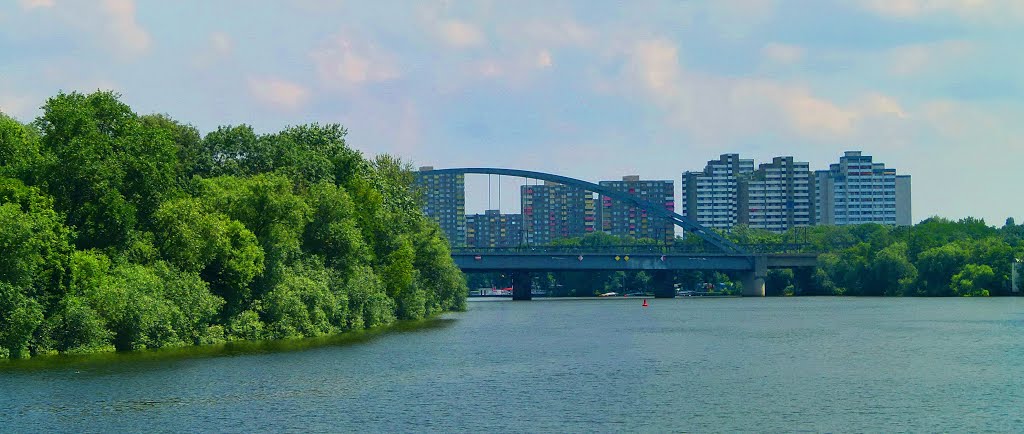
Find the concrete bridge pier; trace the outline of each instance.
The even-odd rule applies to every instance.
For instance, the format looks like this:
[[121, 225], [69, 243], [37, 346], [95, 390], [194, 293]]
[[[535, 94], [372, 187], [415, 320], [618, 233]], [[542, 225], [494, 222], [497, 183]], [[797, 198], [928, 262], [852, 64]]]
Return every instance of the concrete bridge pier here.
[[652, 274], [651, 282], [654, 292], [655, 298], [675, 298], [675, 290], [673, 286], [673, 273], [668, 270], [655, 270]]
[[515, 271], [511, 275], [513, 291], [512, 300], [531, 300], [532, 296], [531, 292], [532, 288], [532, 279], [529, 272], [522, 271]]
[[752, 257], [754, 267], [752, 271], [746, 272], [741, 275], [743, 290], [742, 296], [746, 297], [765, 297], [765, 279], [767, 276], [767, 257], [763, 255]]

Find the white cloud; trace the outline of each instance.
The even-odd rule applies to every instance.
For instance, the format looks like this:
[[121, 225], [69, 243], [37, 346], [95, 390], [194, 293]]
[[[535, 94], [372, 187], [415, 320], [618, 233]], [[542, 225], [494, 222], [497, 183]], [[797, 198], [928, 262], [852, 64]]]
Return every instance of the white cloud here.
[[134, 0], [103, 0], [100, 6], [102, 11], [106, 14], [109, 21], [102, 26], [103, 30], [107, 35], [110, 43], [117, 47], [118, 51], [126, 55], [136, 55], [146, 53], [150, 46], [150, 37], [147, 31], [136, 20], [136, 6]]
[[630, 59], [627, 65], [628, 73], [638, 80], [650, 94], [656, 98], [665, 99], [675, 99], [681, 96], [681, 69], [676, 46], [671, 42], [664, 40], [646, 40], [636, 43], [629, 54]]
[[94, 38], [97, 45], [123, 58], [133, 58], [148, 52], [151, 45], [151, 37], [137, 20], [135, 0], [109, 0], [62, 2], [54, 0], [21, 0], [20, 3], [24, 9], [41, 9], [46, 15], [60, 21], [49, 25], [72, 28]]
[[19, 0], [19, 5], [25, 10], [29, 10], [39, 8], [51, 8], [55, 6], [55, 0]]
[[538, 72], [552, 67], [554, 63], [554, 56], [547, 48], [534, 52], [524, 52], [502, 57], [487, 57], [466, 62], [460, 70], [464, 73], [454, 79], [459, 83], [455, 83], [451, 80], [447, 80], [448, 84], [454, 84], [459, 87], [477, 80], [497, 80], [506, 85], [517, 87], [523, 87], [533, 81]]
[[536, 62], [536, 66], [539, 68], [547, 68], [553, 66], [553, 60], [550, 50], [545, 49], [538, 52]]
[[259, 101], [275, 109], [283, 111], [294, 111], [304, 106], [310, 97], [310, 91], [304, 87], [300, 85], [287, 80], [271, 77], [250, 77], [248, 80], [248, 88], [251, 95]]
[[590, 45], [595, 39], [595, 34], [591, 29], [572, 19], [565, 19], [561, 20], [533, 20], [525, 22], [514, 22], [500, 28], [498, 33], [503, 43], [530, 47], [542, 46], [547, 47], [581, 47]]
[[898, 118], [907, 118], [908, 115], [902, 105], [893, 97], [878, 92], [874, 92], [863, 96], [858, 106], [861, 113], [872, 116], [894, 116]]
[[443, 41], [450, 46], [458, 48], [467, 48], [480, 46], [484, 44], [485, 40], [483, 33], [475, 26], [467, 22], [456, 20], [447, 20], [439, 24], [439, 33]]
[[866, 121], [877, 119], [898, 119], [907, 116], [900, 103], [890, 96], [879, 93], [868, 93], [847, 104], [841, 104], [818, 95], [807, 85], [759, 78], [720, 76], [686, 70], [680, 62], [676, 46], [668, 40], [642, 40], [621, 55], [626, 57], [621, 76], [613, 83], [602, 86], [605, 91], [621, 92], [630, 97], [645, 99], [662, 112], [667, 126], [686, 131], [702, 141], [717, 143], [733, 143], [750, 136], [767, 134], [790, 135], [812, 140], [837, 140], [854, 137]]
[[966, 15], [975, 13], [981, 8], [989, 6], [989, 2], [982, 0], [863, 0], [862, 4], [866, 9], [882, 15], [893, 17], [910, 17], [939, 12], [949, 12], [960, 15]]
[[193, 58], [193, 63], [197, 68], [204, 69], [231, 55], [235, 46], [232, 39], [227, 33], [221, 31], [217, 31], [210, 34], [204, 48]]
[[850, 134], [853, 130], [858, 113], [851, 109], [842, 107], [830, 101], [817, 96], [804, 86], [785, 84], [767, 80], [743, 79], [727, 85], [731, 87], [730, 102], [733, 109], [744, 115], [752, 125], [748, 127], [752, 132], [762, 128], [768, 129], [780, 122], [792, 132], [807, 138], [841, 137]]
[[960, 61], [974, 50], [973, 44], [967, 41], [959, 40], [952, 40], [929, 43], [907, 45], [894, 48], [887, 53], [889, 67], [889, 71], [893, 76], [910, 77], [917, 76], [929, 70], [937, 70]]
[[1024, 18], [1024, 3], [1016, 0], [861, 0], [856, 3], [869, 11], [885, 17], [899, 19], [914, 19], [937, 14], [946, 14], [953, 15], [966, 20], [989, 23], [996, 22], [1017, 21]]
[[371, 44], [360, 43], [351, 38], [341, 36], [333, 39], [326, 44], [317, 49], [313, 50], [310, 54], [320, 78], [327, 87], [347, 89], [368, 83], [387, 81], [398, 78], [400, 74], [393, 56]]
[[501, 66], [497, 60], [491, 59], [481, 61], [477, 62], [474, 68], [481, 77], [488, 78], [497, 77], [502, 75], [505, 73], [506, 69]]
[[798, 63], [803, 59], [805, 52], [803, 47], [778, 43], [770, 43], [762, 47], [761, 54], [763, 58], [772, 63], [788, 65]]

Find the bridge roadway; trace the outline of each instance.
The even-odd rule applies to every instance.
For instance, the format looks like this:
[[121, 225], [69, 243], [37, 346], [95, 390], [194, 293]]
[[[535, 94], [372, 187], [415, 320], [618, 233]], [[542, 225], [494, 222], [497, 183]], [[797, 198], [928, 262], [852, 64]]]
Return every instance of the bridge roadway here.
[[672, 285], [672, 272], [687, 270], [711, 270], [740, 272], [743, 277], [744, 296], [764, 296], [764, 279], [769, 268], [814, 267], [817, 262], [817, 253], [787, 253], [742, 255], [723, 253], [648, 253], [638, 252], [630, 253], [528, 252], [513, 252], [501, 251], [489, 252], [455, 251], [452, 256], [457, 266], [465, 272], [512, 272], [514, 299], [529, 300], [530, 272], [577, 271], [597, 271], [640, 270], [652, 271], [656, 298], [672, 298], [675, 294]]

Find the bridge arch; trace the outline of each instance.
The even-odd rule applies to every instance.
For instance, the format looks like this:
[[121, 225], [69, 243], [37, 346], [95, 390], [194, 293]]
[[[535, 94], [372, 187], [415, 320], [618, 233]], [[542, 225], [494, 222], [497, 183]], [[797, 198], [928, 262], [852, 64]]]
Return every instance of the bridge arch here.
[[745, 255], [750, 255], [744, 249], [721, 236], [717, 233], [664, 207], [629, 194], [586, 181], [564, 176], [541, 172], [515, 169], [479, 167], [475, 168], [459, 168], [437, 169], [419, 172], [425, 174], [486, 174], [538, 179], [575, 187], [607, 196], [613, 199], [629, 203], [668, 220], [685, 231], [695, 235], [726, 253]]

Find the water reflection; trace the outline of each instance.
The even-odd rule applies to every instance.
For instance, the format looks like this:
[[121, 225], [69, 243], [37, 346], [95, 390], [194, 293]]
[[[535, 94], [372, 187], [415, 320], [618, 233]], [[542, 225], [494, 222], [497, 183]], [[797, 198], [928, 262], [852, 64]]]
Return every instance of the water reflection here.
[[71, 370], [77, 373], [111, 373], [121, 371], [127, 368], [133, 370], [142, 365], [162, 365], [170, 362], [219, 357], [232, 357], [259, 354], [305, 351], [327, 347], [338, 347], [365, 343], [393, 333], [414, 333], [450, 327], [456, 320], [449, 317], [438, 317], [417, 321], [403, 321], [384, 327], [368, 330], [356, 331], [311, 338], [256, 341], [238, 341], [207, 345], [146, 350], [87, 354], [38, 356], [29, 359], [7, 360], [0, 360], [0, 374], [7, 372], [27, 372], [43, 370]]

